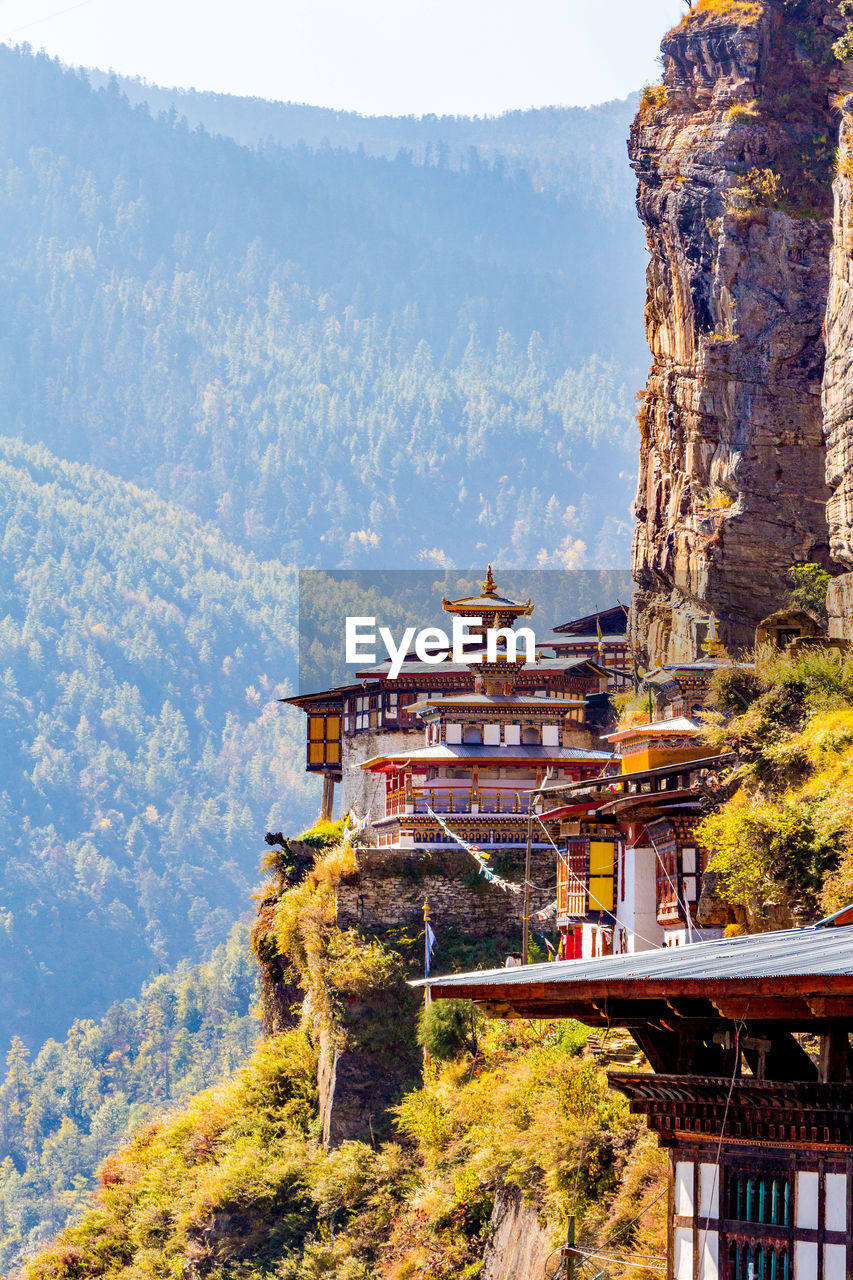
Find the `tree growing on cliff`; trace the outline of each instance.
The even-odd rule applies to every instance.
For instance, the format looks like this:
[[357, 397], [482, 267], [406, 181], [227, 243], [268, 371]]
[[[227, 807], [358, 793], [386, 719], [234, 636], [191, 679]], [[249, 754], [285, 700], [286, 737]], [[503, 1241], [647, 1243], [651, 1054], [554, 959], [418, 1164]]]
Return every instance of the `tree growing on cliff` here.
[[418, 1042], [432, 1057], [442, 1061], [451, 1061], [467, 1055], [474, 1059], [478, 1056], [485, 1021], [483, 1015], [470, 1000], [445, 1000], [422, 1006], [418, 1023]]
[[828, 620], [826, 601], [827, 590], [831, 579], [829, 574], [822, 566], [812, 563], [790, 566], [787, 576], [792, 586], [789, 596], [790, 604], [813, 614], [824, 626]]

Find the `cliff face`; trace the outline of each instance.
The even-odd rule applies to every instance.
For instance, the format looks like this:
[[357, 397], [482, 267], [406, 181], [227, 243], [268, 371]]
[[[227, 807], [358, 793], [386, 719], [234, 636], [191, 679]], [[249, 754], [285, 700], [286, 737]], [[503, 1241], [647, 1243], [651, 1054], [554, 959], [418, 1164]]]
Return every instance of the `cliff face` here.
[[853, 639], [850, 620], [853, 615], [853, 557], [853, 185], [853, 97], [844, 99], [839, 141], [837, 177], [834, 186], [835, 201], [829, 295], [826, 314], [826, 337], [827, 351], [824, 381], [824, 420], [827, 450], [827, 480], [831, 491], [827, 511], [832, 555], [848, 571], [831, 583], [828, 598], [831, 634]]
[[712, 610], [720, 620], [722, 639], [733, 649], [751, 645], [755, 624], [783, 602], [787, 567], [806, 560], [829, 561], [821, 387], [824, 359], [822, 324], [828, 288], [831, 241], [831, 169], [837, 117], [833, 103], [846, 75], [830, 51], [843, 25], [831, 0], [702, 1], [663, 41], [664, 83], [647, 91], [630, 135], [630, 156], [638, 178], [638, 209], [646, 228], [650, 254], [646, 323], [653, 362], [640, 413], [641, 455], [632, 568], [639, 588], [631, 620], [635, 642], [648, 661], [696, 657]]

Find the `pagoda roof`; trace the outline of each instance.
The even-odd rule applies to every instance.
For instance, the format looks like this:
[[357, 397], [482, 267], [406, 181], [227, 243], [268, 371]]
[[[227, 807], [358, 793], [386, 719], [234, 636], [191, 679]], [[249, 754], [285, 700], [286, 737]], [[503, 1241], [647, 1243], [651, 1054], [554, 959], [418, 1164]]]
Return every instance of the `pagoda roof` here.
[[649, 723], [642, 723], [624, 728], [603, 736], [609, 741], [620, 742], [630, 737], [643, 736], [659, 736], [669, 733], [681, 736], [686, 734], [699, 735], [703, 732], [702, 728], [686, 717], [676, 717], [671, 719]]
[[430, 987], [433, 998], [468, 998], [492, 1008], [490, 1012], [509, 1017], [573, 1017], [585, 1021], [637, 1027], [663, 1018], [667, 1026], [695, 1018], [774, 1021], [804, 1026], [838, 1016], [849, 1020], [853, 1014], [853, 927], [846, 923], [848, 912], [806, 928], [724, 938], [642, 952], [430, 978], [411, 985]]
[[313, 703], [334, 698], [343, 694], [363, 692], [363, 685], [361, 681], [357, 683], [334, 687], [330, 689], [307, 694], [295, 695], [276, 700], [281, 703], [305, 709]]
[[504, 764], [517, 763], [534, 765], [539, 762], [550, 764], [562, 762], [607, 761], [613, 758], [611, 754], [578, 747], [544, 747], [540, 745], [520, 745], [452, 744], [440, 743], [414, 750], [407, 750], [402, 746], [399, 751], [379, 755], [363, 762], [359, 767], [364, 770], [373, 771], [382, 765], [393, 765], [399, 762], [418, 764], [465, 762], [482, 762]]
[[[406, 658], [400, 668], [400, 676], [419, 674], [427, 672], [438, 674], [474, 674], [477, 656], [481, 656], [486, 652], [470, 650], [471, 661], [464, 663], [454, 663], [450, 661], [443, 661], [439, 663], [426, 663], [416, 657]], [[527, 663], [523, 668], [523, 676], [528, 677], [538, 672], [549, 673], [553, 672], [583, 674], [581, 668], [588, 667], [591, 672], [602, 675], [609, 675], [609, 670], [603, 666], [599, 667], [592, 659], [584, 658], [567, 664], [565, 659], [554, 657], [540, 659], [533, 663]], [[388, 659], [366, 670], [355, 673], [360, 678], [386, 678], [392, 661]]]
[[553, 629], [558, 634], [569, 636], [591, 630], [597, 639], [597, 634], [593, 628], [596, 622], [601, 626], [603, 638], [625, 637], [627, 631], [628, 611], [626, 606], [620, 604], [584, 616], [559, 625]]
[[529, 616], [533, 613], [534, 607], [529, 598], [525, 603], [517, 602], [498, 594], [491, 566], [489, 564], [486, 577], [481, 585], [482, 591], [480, 595], [453, 600], [443, 599], [442, 606], [445, 611], [451, 613], [474, 615], [494, 613], [502, 615]]
[[545, 697], [532, 695], [488, 695], [474, 692], [443, 697], [427, 698], [406, 708], [412, 714], [429, 707], [439, 708], [468, 706], [482, 709], [493, 706], [497, 708], [530, 707], [537, 709], [550, 708], [571, 708], [584, 706], [584, 698], [556, 697]]

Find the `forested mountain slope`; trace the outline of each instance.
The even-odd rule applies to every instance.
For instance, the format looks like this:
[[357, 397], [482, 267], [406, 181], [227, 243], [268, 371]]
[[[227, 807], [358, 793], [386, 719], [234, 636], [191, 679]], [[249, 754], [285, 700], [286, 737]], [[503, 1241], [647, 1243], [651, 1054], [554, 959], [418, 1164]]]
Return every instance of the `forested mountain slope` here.
[[629, 194], [589, 170], [568, 194], [540, 189], [524, 168], [472, 158], [462, 170], [327, 148], [253, 151], [131, 106], [114, 86], [101, 92], [46, 58], [3, 49], [0, 53], [0, 265], [7, 319], [0, 334], [1, 429], [148, 486], [216, 522], [227, 535], [264, 555], [304, 564], [417, 564], [437, 548], [458, 563], [621, 563], [625, 558], [634, 458], [631, 397], [646, 360], [641, 343], [642, 249]]
[[[484, 161], [499, 160], [506, 166], [530, 173], [536, 186], [571, 193], [576, 200], [601, 207], [610, 199], [623, 203], [634, 198], [634, 177], [625, 162], [625, 141], [641, 95], [590, 107], [553, 107], [509, 111], [498, 116], [366, 116], [353, 112], [297, 103], [153, 85], [138, 78], [117, 76], [118, 86], [133, 104], [145, 103], [153, 115], [174, 112], [193, 128], [200, 126], [249, 146], [273, 142], [285, 148], [301, 143], [312, 148], [341, 148], [394, 159], [401, 150], [410, 151], [416, 163], [463, 167], [469, 160], [473, 148]], [[88, 68], [85, 75], [95, 87], [107, 87], [113, 76]]]
[[115, 1003], [99, 1021], [75, 1019], [63, 1043], [51, 1038], [31, 1053], [19, 1039], [14, 1040], [6, 1057], [6, 1075], [0, 1086], [0, 1268], [4, 1274], [90, 1204], [97, 1165], [138, 1126], [235, 1070], [254, 1048], [261, 1029], [252, 1009], [258, 990], [257, 970], [249, 951], [247, 925], [239, 924], [208, 960], [194, 967], [183, 961], [176, 971], [151, 980], [137, 997]]
[[0, 1044], [19, 1034], [33, 1047], [48, 1034], [63, 1034], [74, 1017], [100, 1015], [112, 1000], [126, 997], [157, 969], [209, 951], [247, 907], [267, 829], [296, 828], [315, 809], [303, 770], [301, 717], [276, 705], [282, 678], [293, 665], [293, 584], [288, 572], [235, 549], [208, 525], [142, 491], [82, 466], [57, 461], [47, 451], [0, 439], [0, 809]]

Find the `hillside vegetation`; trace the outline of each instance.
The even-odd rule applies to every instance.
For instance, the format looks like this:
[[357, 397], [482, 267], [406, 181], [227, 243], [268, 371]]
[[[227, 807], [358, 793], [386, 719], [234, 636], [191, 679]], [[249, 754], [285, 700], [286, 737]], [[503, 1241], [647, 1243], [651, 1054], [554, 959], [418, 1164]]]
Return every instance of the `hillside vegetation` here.
[[853, 843], [850, 836], [853, 811], [853, 656], [832, 649], [816, 647], [794, 655], [758, 654], [757, 673], [736, 669], [717, 677], [718, 725], [708, 729], [713, 745], [736, 753], [737, 763], [725, 781], [725, 802], [706, 818], [697, 835], [709, 849], [721, 899], [735, 910], [740, 926], [751, 931], [811, 922], [853, 900]]
[[138, 998], [121, 1001], [111, 1007], [100, 1021], [75, 1020], [63, 1042], [50, 1039], [31, 1055], [19, 1038], [14, 1040], [6, 1057], [7, 1073], [0, 1087], [0, 1267], [5, 1274], [91, 1205], [96, 1170], [106, 1156], [152, 1116], [184, 1100], [236, 1069], [255, 1048], [260, 1029], [252, 1007], [257, 995], [257, 972], [249, 954], [247, 926], [239, 924], [206, 962], [194, 967], [184, 962], [177, 969], [146, 984]]
[[[415, 565], [444, 556], [463, 566], [489, 558], [519, 565], [622, 564], [628, 545], [627, 511], [633, 489], [633, 392], [645, 363], [641, 331], [642, 245], [628, 188], [599, 180], [593, 164], [566, 193], [539, 189], [519, 155], [512, 169], [472, 152], [463, 169], [329, 148], [248, 148], [129, 103], [114, 84], [102, 90], [45, 58], [3, 48], [0, 52], [0, 261], [8, 300], [0, 344], [0, 374], [5, 390], [0, 430], [146, 486], [214, 522], [228, 537], [262, 555], [301, 565]], [[604, 174], [613, 170], [613, 141], [601, 150]]]
[[33, 1051], [47, 1035], [62, 1036], [75, 1017], [99, 1017], [112, 1001], [131, 995], [149, 975], [188, 956], [200, 957], [222, 940], [248, 903], [266, 830], [303, 823], [315, 806], [301, 763], [303, 727], [298, 713], [284, 713], [276, 702], [284, 672], [293, 666], [293, 580], [279, 565], [264, 564], [229, 544], [211, 527], [151, 495], [86, 467], [60, 462], [44, 449], [0, 439], [0, 756], [0, 845], [4, 854], [0, 871], [0, 1043], [18, 1034]]
[[[281, 871], [265, 895], [255, 939], [265, 967], [274, 955], [286, 960], [308, 995], [300, 1025], [270, 1038], [233, 1080], [197, 1098], [176, 1117], [144, 1128], [103, 1166], [97, 1206], [26, 1268], [27, 1280], [179, 1275], [189, 1266], [197, 1276], [308, 1278], [475, 1277], [480, 1268], [495, 1199], [507, 1187], [520, 1189], [556, 1246], [564, 1238], [568, 1212], [577, 1211], [581, 1239], [591, 1245], [619, 1236], [621, 1256], [661, 1251], [666, 1160], [621, 1099], [609, 1091], [603, 1070], [584, 1049], [587, 1034], [577, 1023], [479, 1027], [474, 1041], [421, 1024], [435, 1056], [422, 1081], [404, 1090], [370, 1142], [350, 1140], [328, 1153], [321, 1147], [316, 1077], [325, 1035], [344, 1053], [371, 1052], [378, 1070], [402, 1054], [416, 1070], [420, 1059], [411, 1038], [413, 998], [401, 983], [413, 970], [418, 942], [339, 930], [333, 923], [334, 885], [351, 861], [351, 850], [322, 852], [307, 879], [290, 888], [288, 873]], [[613, 1276], [643, 1276], [642, 1265], [614, 1269]]]

